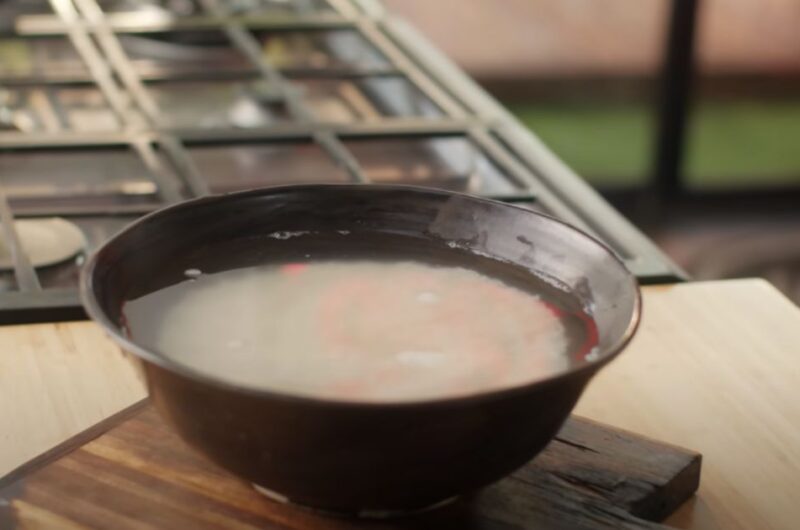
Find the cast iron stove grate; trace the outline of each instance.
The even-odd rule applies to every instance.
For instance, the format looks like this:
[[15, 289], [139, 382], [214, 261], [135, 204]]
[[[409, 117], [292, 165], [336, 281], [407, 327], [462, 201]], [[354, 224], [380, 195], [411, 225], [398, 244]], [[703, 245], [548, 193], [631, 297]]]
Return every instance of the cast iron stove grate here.
[[[182, 199], [267, 185], [306, 182], [392, 182], [433, 186], [516, 202], [555, 216], [593, 233], [614, 248], [643, 282], [675, 280], [680, 272], [642, 235], [477, 86], [404, 23], [385, 13], [378, 2], [363, 0], [7, 0], [0, 5], [0, 212], [9, 263], [0, 274], [0, 322], [23, 322], [83, 318], [76, 287], [82, 257], [136, 217]], [[86, 237], [75, 257], [55, 265], [37, 266], [36, 259], [21, 251], [27, 235], [14, 220], [48, 220], [55, 216], [72, 222]]]

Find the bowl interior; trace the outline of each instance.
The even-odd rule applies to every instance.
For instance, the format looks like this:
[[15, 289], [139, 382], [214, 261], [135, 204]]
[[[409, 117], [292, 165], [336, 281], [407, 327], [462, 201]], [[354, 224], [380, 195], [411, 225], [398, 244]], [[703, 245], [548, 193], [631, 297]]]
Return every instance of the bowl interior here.
[[260, 264], [268, 260], [290, 259], [309, 244], [318, 255], [413, 255], [457, 257], [467, 267], [480, 263], [485, 270], [488, 256], [505, 266], [512, 263], [520, 272], [520, 282], [533, 273], [592, 316], [597, 326], [597, 348], [579, 363], [598, 365], [617, 352], [632, 335], [638, 318], [639, 300], [637, 282], [610, 250], [583, 233], [559, 221], [519, 207], [458, 194], [407, 187], [364, 185], [308, 185], [271, 188], [189, 201], [146, 216], [113, 238], [91, 258], [83, 274], [84, 299], [89, 313], [134, 352], [156, 362], [163, 361], [159, 354], [129, 343], [123, 328], [121, 313], [125, 301], [185, 280], [187, 269], [199, 269], [207, 273]]

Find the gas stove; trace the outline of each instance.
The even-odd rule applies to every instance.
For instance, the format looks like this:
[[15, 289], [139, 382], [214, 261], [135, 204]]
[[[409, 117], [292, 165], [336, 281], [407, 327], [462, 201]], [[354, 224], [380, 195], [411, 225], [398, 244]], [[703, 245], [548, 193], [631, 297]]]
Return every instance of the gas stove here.
[[395, 19], [376, 2], [363, 0], [117, 0], [0, 0], [0, 323], [83, 318], [76, 285], [83, 257], [128, 223], [146, 213], [183, 199], [262, 186], [306, 182], [406, 183], [450, 189], [513, 202], [560, 218], [606, 241], [644, 283], [675, 279], [681, 274], [662, 253], [473, 82], [400, 19]]

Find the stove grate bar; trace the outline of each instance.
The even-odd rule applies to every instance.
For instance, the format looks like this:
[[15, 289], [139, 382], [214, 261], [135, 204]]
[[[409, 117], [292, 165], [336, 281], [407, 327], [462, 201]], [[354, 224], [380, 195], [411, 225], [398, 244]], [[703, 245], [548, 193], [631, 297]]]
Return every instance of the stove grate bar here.
[[[312, 80], [357, 80], [369, 78], [383, 78], [402, 77], [404, 72], [392, 67], [335, 67], [317, 68], [293, 66], [273, 68], [284, 77], [293, 79]], [[258, 68], [250, 70], [223, 72], [215, 72], [147, 71], [137, 73], [139, 80], [149, 82], [190, 81], [205, 81], [210, 80], [217, 81], [250, 79], [259, 76]], [[38, 87], [51, 85], [68, 86], [94, 86], [97, 81], [96, 77], [79, 73], [71, 74], [44, 75], [36, 73], [19, 77], [11, 77], [3, 79], [3, 85], [10, 87]], [[80, 30], [81, 24], [76, 24], [72, 28]]]
[[[241, 25], [226, 17], [227, 13], [218, 0], [199, 0], [205, 9], [211, 14], [223, 20], [225, 32], [234, 44], [257, 68], [267, 82], [277, 87], [281, 91], [290, 113], [301, 123], [311, 125], [315, 122], [313, 115], [296, 92], [295, 88], [285, 80], [280, 72], [262, 58], [262, 54], [254, 37]], [[337, 137], [334, 133], [314, 126], [313, 138], [350, 176], [355, 182], [368, 183], [369, 179], [361, 168], [358, 162]]]
[[[67, 28], [68, 37], [87, 66], [96, 84], [100, 89], [119, 123], [125, 130], [136, 126], [136, 117], [125, 95], [121, 90], [101, 54], [97, 49], [80, 18], [79, 14], [70, 0], [50, 0], [51, 5]], [[156, 183], [161, 199], [166, 203], [174, 203], [183, 199], [176, 183], [166, 172], [154, 152], [150, 141], [142, 137], [138, 137], [127, 142], [140, 157]]]
[[528, 167], [522, 164], [499, 144], [490, 132], [493, 124], [490, 120], [470, 119], [468, 109], [454, 95], [435, 82], [388, 37], [376, 21], [348, 0], [328, 0], [342, 15], [352, 20], [357, 29], [387, 58], [392, 68], [399, 71], [422, 91], [422, 93], [442, 109], [451, 120], [469, 120], [465, 133], [482, 152], [496, 164], [513, 180], [516, 186], [524, 188], [544, 204], [556, 216], [589, 232], [594, 233], [591, 227], [548, 189], [544, 187]]
[[141, 216], [152, 212], [164, 206], [157, 203], [155, 204], [103, 205], [84, 205], [80, 206], [64, 205], [13, 205], [14, 219], [44, 217], [120, 217]]
[[[185, 152], [179, 140], [172, 135], [162, 131], [159, 127], [161, 112], [156, 103], [150, 96], [131, 64], [115, 35], [106, 22], [102, 11], [94, 0], [74, 0], [82, 14], [87, 19], [100, 47], [109, 59], [110, 63], [130, 95], [141, 110], [145, 118], [155, 129], [155, 142], [170, 158], [194, 196], [207, 195], [210, 190]], [[160, 187], [165, 186], [166, 203], [178, 202], [183, 198], [175, 183], [169, 183], [171, 179], [165, 174], [165, 170], [159, 163], [153, 166]], [[150, 164], [153, 165], [152, 145], [145, 141], [136, 141], [138, 148], [150, 158]]]
[[[229, 21], [247, 28], [272, 31], [295, 31], [349, 29], [353, 27], [353, 22], [337, 14], [289, 13], [280, 15], [231, 15], [224, 17], [223, 21]], [[170, 31], [184, 31], [218, 29], [221, 19], [207, 16], [193, 16], [178, 18], [160, 18], [133, 12], [127, 13], [105, 13], [106, 22], [113, 32], [120, 34], [131, 33], [154, 33]], [[14, 30], [17, 35], [35, 37], [66, 35], [70, 27], [60, 17], [47, 14], [27, 15], [17, 18]], [[81, 20], [80, 24], [86, 29], [91, 25]]]
[[[384, 122], [337, 123], [319, 122], [312, 124], [290, 123], [275, 123], [266, 127], [247, 129], [197, 129], [161, 128], [160, 132], [169, 137], [174, 137], [182, 141], [219, 142], [246, 141], [262, 140], [266, 142], [301, 140], [312, 140], [316, 132], [326, 131], [342, 139], [360, 139], [364, 138], [466, 136], [474, 122], [448, 119], [433, 121], [417, 118], [398, 118]], [[155, 142], [159, 139], [158, 130], [148, 131], [136, 131], [97, 133], [30, 133], [23, 135], [15, 133], [0, 133], [0, 147], [11, 148], [91, 147], [126, 145], [141, 140]]]
[[14, 217], [9, 206], [5, 192], [0, 185], [0, 225], [5, 243], [12, 257], [13, 266], [15, 277], [19, 290], [23, 292], [34, 292], [41, 291], [41, 286], [37, 275], [22, 245], [17, 229]]

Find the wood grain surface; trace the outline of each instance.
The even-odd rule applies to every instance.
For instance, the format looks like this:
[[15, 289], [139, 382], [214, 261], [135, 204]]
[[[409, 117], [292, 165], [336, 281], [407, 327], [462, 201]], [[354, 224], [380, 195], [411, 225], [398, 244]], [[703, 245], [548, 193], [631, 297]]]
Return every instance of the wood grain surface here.
[[477, 494], [446, 507], [406, 519], [367, 522], [315, 514], [266, 499], [247, 484], [225, 472], [188, 447], [167, 427], [149, 404], [141, 411], [92, 441], [0, 487], [0, 521], [2, 528], [34, 530], [82, 529], [163, 530], [230, 528], [251, 529], [279, 527], [303, 530], [365, 528], [494, 528], [647, 529], [662, 528], [645, 520], [662, 519], [695, 492], [700, 478], [700, 455], [576, 418], [571, 418], [557, 437], [539, 457], [511, 476]]
[[677, 527], [708, 530], [792, 530], [800, 528], [800, 310], [768, 283], [760, 280], [740, 280], [645, 288], [643, 323], [631, 346], [590, 384], [575, 413], [656, 438], [697, 450], [704, 454], [703, 473], [699, 494], [666, 522]]
[[[800, 310], [767, 283], [757, 279], [683, 284], [666, 287], [645, 287], [643, 323], [631, 346], [592, 382], [576, 411], [580, 415], [699, 451], [704, 454], [703, 473], [699, 493], [666, 522], [678, 528], [710, 530], [795, 529], [800, 518], [800, 460]], [[139, 400], [144, 393], [132, 370], [120, 353], [91, 322], [56, 325], [0, 327], [0, 416], [4, 422], [0, 435], [0, 476], [104, 418]]]
[[0, 327], [0, 417], [2, 421], [0, 432], [0, 478], [25, 462], [146, 396], [144, 387], [132, 365], [118, 348], [106, 338], [99, 326], [87, 322], [75, 323], [11, 326]]

